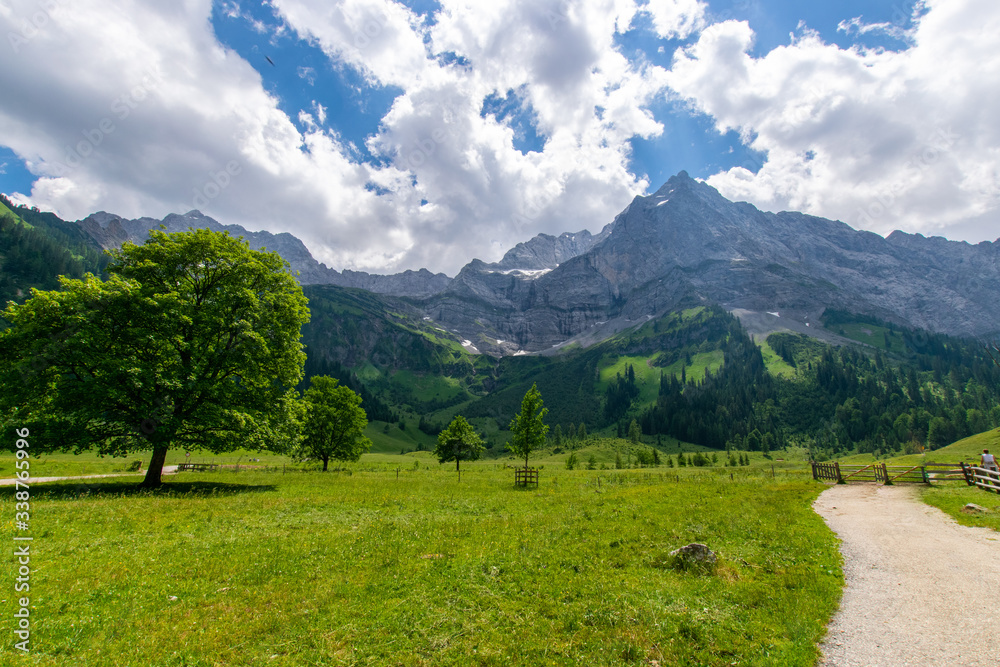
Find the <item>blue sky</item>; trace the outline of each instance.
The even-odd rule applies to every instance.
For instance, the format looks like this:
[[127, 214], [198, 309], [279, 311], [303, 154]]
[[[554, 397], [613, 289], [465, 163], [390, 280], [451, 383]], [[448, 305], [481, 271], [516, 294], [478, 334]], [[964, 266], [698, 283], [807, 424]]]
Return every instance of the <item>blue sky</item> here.
[[339, 0], [204, 1], [177, 6], [98, 9], [57, 2], [41, 21], [32, 0], [10, 0], [0, 6], [0, 25], [13, 54], [0, 62], [0, 150], [0, 191], [73, 220], [102, 209], [133, 218], [199, 209], [223, 222], [299, 235], [319, 259], [334, 267], [386, 272], [423, 267], [453, 273], [474, 256], [491, 261], [533, 234], [600, 229], [635, 196], [652, 192], [680, 169], [707, 181], [732, 200], [747, 200], [766, 210], [798, 209], [885, 234], [896, 228], [974, 242], [995, 238], [1000, 183], [996, 118], [1000, 66], [991, 37], [1000, 27], [1000, 10], [984, 0], [881, 0], [804, 3], [787, 0], [496, 0], [488, 4], [459, 0]]

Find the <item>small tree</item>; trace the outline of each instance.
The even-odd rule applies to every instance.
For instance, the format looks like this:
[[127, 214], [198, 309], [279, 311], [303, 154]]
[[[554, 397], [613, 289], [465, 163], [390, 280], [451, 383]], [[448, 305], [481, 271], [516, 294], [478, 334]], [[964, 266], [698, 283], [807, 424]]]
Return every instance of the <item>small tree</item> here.
[[597, 462], [595, 454], [591, 454], [588, 460], [587, 465], [587, 470], [595, 470], [597, 467]]
[[305, 414], [302, 439], [298, 449], [299, 458], [317, 458], [323, 462], [323, 471], [327, 471], [329, 460], [357, 461], [363, 453], [369, 451], [372, 442], [363, 434], [368, 422], [365, 411], [360, 407], [362, 400], [359, 395], [346, 386], [340, 386], [337, 379], [326, 376], [313, 376], [310, 381], [310, 386], [304, 393]]
[[561, 447], [563, 438], [562, 437], [562, 432], [561, 427], [558, 423], [553, 430], [553, 435], [552, 439], [554, 447]]
[[437, 445], [434, 453], [440, 463], [455, 461], [460, 481], [460, 461], [465, 460], [470, 461], [479, 459], [485, 447], [484, 441], [462, 415], [455, 417], [449, 426], [438, 435]]
[[634, 418], [629, 426], [628, 435], [630, 442], [634, 445], [638, 445], [640, 442], [642, 432], [637, 422]]
[[586, 440], [588, 435], [587, 430], [585, 423], [581, 422], [577, 430], [577, 436], [580, 441]]
[[511, 422], [509, 427], [513, 436], [507, 448], [516, 456], [524, 456], [526, 470], [528, 466], [528, 460], [530, 453], [544, 446], [548, 426], [542, 422], [549, 409], [543, 407], [543, 402], [537, 387], [534, 383], [523, 398], [521, 405], [521, 411]]
[[566, 461], [565, 465], [567, 470], [574, 470], [578, 462], [578, 457], [576, 452], [572, 452]]

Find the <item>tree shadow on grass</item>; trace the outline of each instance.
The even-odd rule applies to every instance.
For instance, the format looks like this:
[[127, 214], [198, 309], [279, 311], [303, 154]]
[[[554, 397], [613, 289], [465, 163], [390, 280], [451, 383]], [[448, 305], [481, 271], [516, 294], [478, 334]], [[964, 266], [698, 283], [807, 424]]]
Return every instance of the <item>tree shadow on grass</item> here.
[[78, 500], [85, 497], [102, 498], [122, 497], [135, 498], [139, 497], [162, 498], [197, 498], [228, 497], [243, 494], [259, 493], [277, 490], [277, 486], [270, 484], [239, 484], [208, 481], [174, 482], [166, 482], [156, 489], [142, 488], [135, 482], [93, 480], [82, 480], [76, 481], [48, 482], [31, 486], [31, 500]]

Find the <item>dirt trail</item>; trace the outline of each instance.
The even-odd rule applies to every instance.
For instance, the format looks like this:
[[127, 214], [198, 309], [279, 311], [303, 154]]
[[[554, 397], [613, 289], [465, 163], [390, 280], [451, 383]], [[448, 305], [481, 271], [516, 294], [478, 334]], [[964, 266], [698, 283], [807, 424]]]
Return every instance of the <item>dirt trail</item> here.
[[846, 581], [841, 607], [830, 624], [820, 664], [829, 667], [997, 667], [1000, 663], [1000, 534], [988, 529], [961, 526], [941, 511], [920, 502], [914, 487], [855, 484], [834, 486], [820, 494], [813, 508], [840, 537]]
[[[118, 473], [91, 475], [55, 477], [29, 477], [29, 484], [58, 481], [71, 480], [129, 476], [136, 476], [145, 475], [145, 472], [137, 472], [133, 473]], [[0, 486], [14, 486], [17, 480], [14, 478], [4, 478], [0, 480]], [[177, 472], [177, 465], [163, 467], [162, 474], [173, 474]]]

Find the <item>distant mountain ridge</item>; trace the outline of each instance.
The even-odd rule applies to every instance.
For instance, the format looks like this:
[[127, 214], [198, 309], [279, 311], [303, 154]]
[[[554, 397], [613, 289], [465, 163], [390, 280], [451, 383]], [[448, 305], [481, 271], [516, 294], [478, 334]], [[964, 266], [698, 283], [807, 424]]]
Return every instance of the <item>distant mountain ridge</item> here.
[[492, 343], [509, 352], [512, 348], [535, 352], [556, 349], [575, 340], [587, 345], [650, 318], [687, 305], [718, 303], [730, 309], [776, 313], [801, 323], [816, 321], [825, 308], [838, 308], [910, 326], [954, 335], [979, 336], [1000, 332], [1000, 242], [972, 244], [897, 232], [885, 239], [873, 233], [855, 230], [843, 223], [795, 212], [766, 213], [747, 203], [732, 203], [711, 187], [680, 172], [650, 196], [637, 196], [615, 219], [609, 232], [589, 249], [545, 273], [524, 276], [499, 271], [484, 262], [472, 261], [443, 292], [427, 298], [422, 305], [430, 317], [487, 350]]
[[146, 217], [130, 220], [103, 211], [95, 213], [79, 221], [79, 225], [103, 248], [116, 248], [126, 241], [141, 244], [148, 238], [149, 231], [163, 225], [168, 232], [186, 231], [189, 227], [229, 232], [232, 236], [243, 236], [252, 249], [266, 248], [281, 255], [299, 275], [301, 284], [327, 284], [364, 289], [372, 292], [397, 296], [425, 297], [441, 291], [450, 283], [450, 278], [442, 274], [433, 274], [425, 269], [389, 275], [380, 275], [348, 270], [341, 272], [329, 268], [315, 259], [300, 239], [287, 232], [275, 234], [265, 231], [249, 231], [239, 225], [224, 225], [195, 209], [183, 215], [170, 214], [161, 220]]
[[251, 232], [238, 225], [224, 225], [198, 211], [132, 220], [100, 211], [77, 223], [102, 248], [116, 247], [125, 241], [144, 242], [149, 230], [163, 224], [169, 232], [201, 227], [243, 236], [253, 248], [265, 247], [282, 255], [299, 274], [300, 283], [358, 288], [385, 295], [407, 298], [429, 318], [464, 339], [481, 352], [500, 355], [522, 352], [555, 352], [574, 342], [585, 347], [647, 320], [679, 308], [716, 303], [744, 317], [777, 317], [795, 331], [807, 331], [827, 307], [845, 310], [908, 326], [954, 335], [985, 336], [1000, 332], [1000, 241], [971, 244], [896, 231], [887, 238], [837, 222], [796, 212], [767, 213], [745, 202], [732, 203], [712, 188], [681, 171], [650, 196], [638, 196], [598, 234], [583, 231], [556, 236], [541, 234], [510, 249], [498, 263], [471, 260], [454, 279], [422, 269], [387, 276], [347, 270], [339, 272], [317, 262], [299, 239], [288, 233]]

